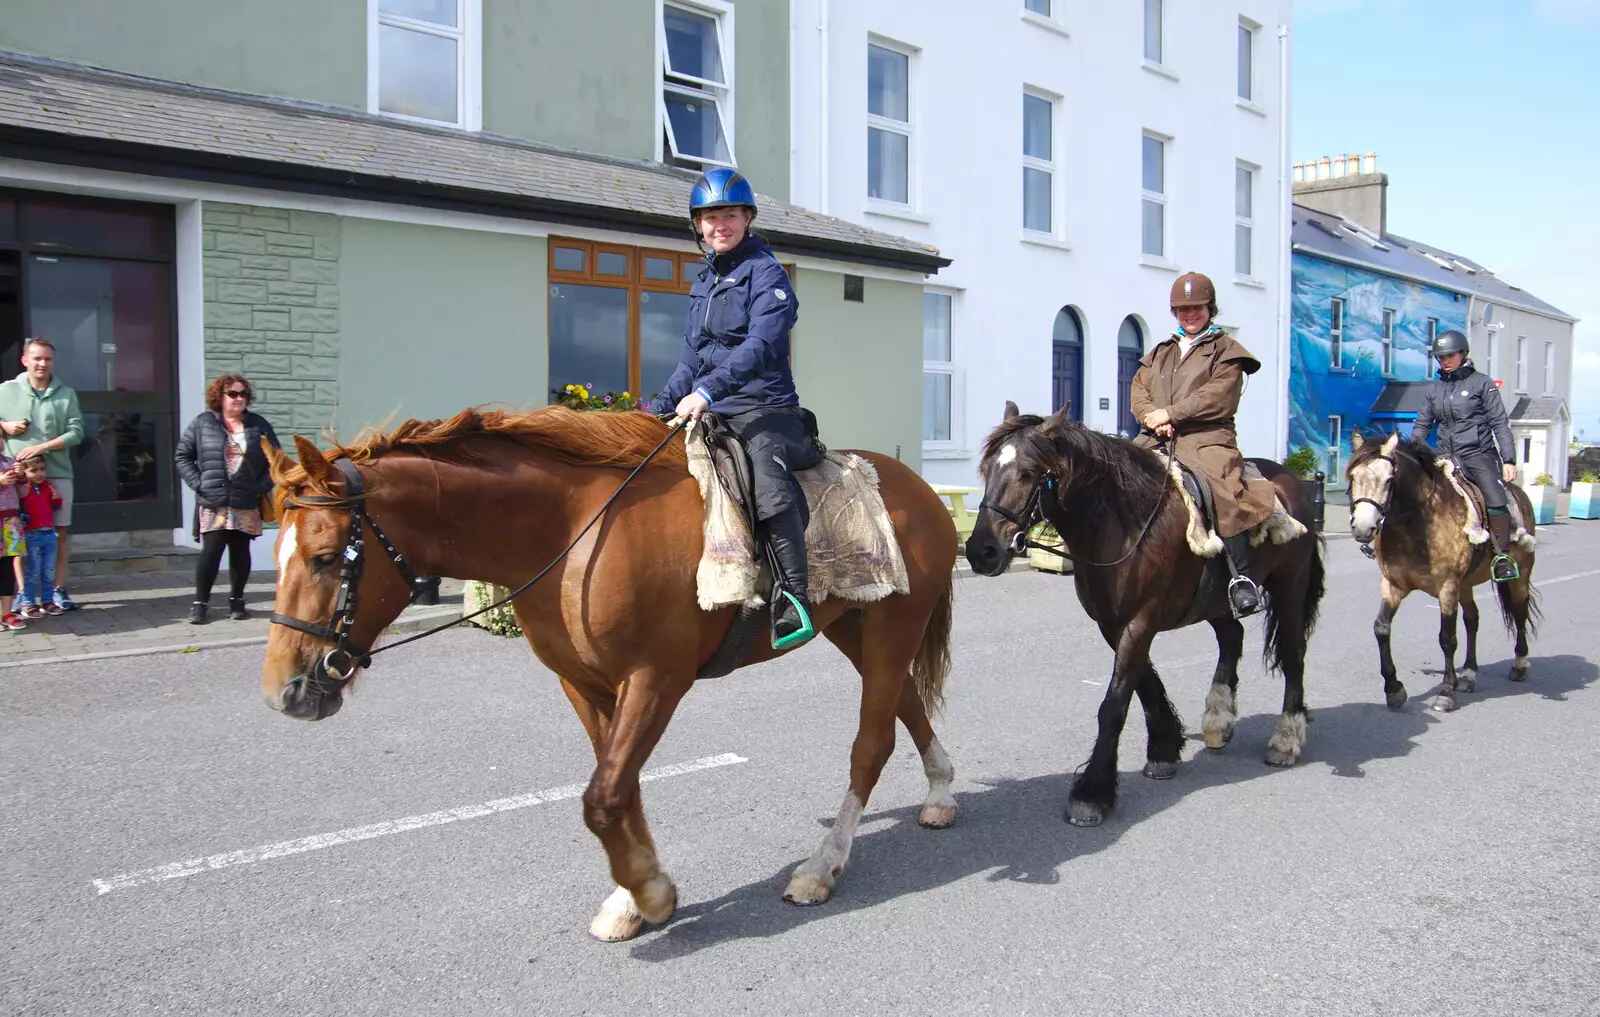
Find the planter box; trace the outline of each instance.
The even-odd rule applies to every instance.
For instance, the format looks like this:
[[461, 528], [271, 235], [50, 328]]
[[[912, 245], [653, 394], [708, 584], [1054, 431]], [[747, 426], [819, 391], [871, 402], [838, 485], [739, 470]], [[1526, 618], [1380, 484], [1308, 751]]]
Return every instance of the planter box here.
[[1555, 487], [1547, 485], [1532, 485], [1525, 489], [1534, 510], [1535, 523], [1539, 525], [1546, 525], [1555, 522], [1555, 509], [1558, 493]]
[[1572, 483], [1569, 505], [1569, 519], [1600, 519], [1600, 498], [1596, 489], [1600, 484], [1580, 482]]
[[[1071, 571], [1071, 560], [1037, 549], [1029, 549], [1029, 566], [1035, 570], [1063, 574]], [[1057, 547], [1062, 546], [1058, 544], [1050, 544]]]

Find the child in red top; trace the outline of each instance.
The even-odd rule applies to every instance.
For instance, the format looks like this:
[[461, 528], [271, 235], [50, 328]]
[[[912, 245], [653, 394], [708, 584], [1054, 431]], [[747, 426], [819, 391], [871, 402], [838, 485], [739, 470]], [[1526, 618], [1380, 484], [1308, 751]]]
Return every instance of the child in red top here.
[[57, 550], [57, 537], [53, 523], [54, 510], [62, 505], [62, 500], [47, 479], [45, 465], [41, 457], [34, 457], [23, 463], [24, 479], [20, 500], [25, 526], [26, 551], [23, 568], [23, 582], [16, 598], [15, 610], [26, 618], [41, 618], [47, 614], [58, 615], [63, 610], [53, 602], [54, 567]]
[[24, 628], [26, 624], [21, 616], [10, 610], [9, 599], [15, 594], [22, 577], [22, 562], [25, 551], [24, 524], [21, 516], [18, 485], [24, 483], [23, 473], [12, 458], [0, 451], [0, 599], [0, 605], [4, 605], [4, 614], [0, 616], [0, 629], [14, 630]]

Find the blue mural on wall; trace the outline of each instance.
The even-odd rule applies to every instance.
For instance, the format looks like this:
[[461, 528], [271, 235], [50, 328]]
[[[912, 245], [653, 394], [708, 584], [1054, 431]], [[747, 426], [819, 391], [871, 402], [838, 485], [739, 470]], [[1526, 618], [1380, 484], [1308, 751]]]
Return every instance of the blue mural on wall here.
[[[1290, 451], [1307, 445], [1323, 459], [1329, 482], [1343, 486], [1342, 470], [1350, 451], [1350, 436], [1354, 429], [1394, 429], [1398, 420], [1373, 421], [1372, 406], [1390, 382], [1419, 382], [1431, 377], [1432, 367], [1427, 351], [1430, 318], [1437, 321], [1436, 330], [1465, 329], [1466, 299], [1447, 291], [1297, 252], [1292, 255], [1292, 314], [1290, 344]], [[1343, 301], [1339, 364], [1334, 364], [1333, 336], [1334, 299]], [[1387, 372], [1384, 366], [1383, 311], [1392, 311], [1392, 341]], [[1330, 447], [1331, 417], [1340, 421], [1337, 454]]]

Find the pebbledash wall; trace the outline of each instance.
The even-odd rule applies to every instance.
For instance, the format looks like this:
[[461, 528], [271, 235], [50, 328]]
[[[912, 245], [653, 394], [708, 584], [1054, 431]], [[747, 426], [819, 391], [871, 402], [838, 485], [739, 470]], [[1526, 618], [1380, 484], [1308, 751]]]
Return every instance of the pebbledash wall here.
[[332, 214], [205, 201], [202, 206], [202, 225], [205, 377], [235, 372], [247, 376], [258, 397], [255, 408], [280, 430], [314, 434], [335, 422], [339, 399], [341, 218]]

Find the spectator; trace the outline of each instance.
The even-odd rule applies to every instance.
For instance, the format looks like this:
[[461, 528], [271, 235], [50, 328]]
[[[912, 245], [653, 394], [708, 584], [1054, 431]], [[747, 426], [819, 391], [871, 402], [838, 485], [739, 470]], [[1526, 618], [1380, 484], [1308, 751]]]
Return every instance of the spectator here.
[[21, 512], [18, 487], [24, 483], [23, 473], [13, 459], [0, 452], [0, 602], [4, 613], [0, 617], [0, 628], [14, 630], [25, 628], [26, 623], [10, 604], [20, 585], [25, 548], [24, 527]]
[[15, 609], [23, 618], [37, 619], [49, 615], [60, 615], [64, 609], [52, 599], [54, 569], [56, 562], [57, 539], [54, 518], [64, 501], [46, 476], [47, 468], [42, 458], [36, 456], [22, 463], [25, 480], [20, 498], [21, 511], [25, 529], [24, 543], [23, 583], [16, 596]]
[[247, 617], [243, 596], [251, 566], [250, 541], [262, 533], [261, 499], [273, 489], [268, 464], [259, 440], [264, 436], [276, 448], [280, 443], [270, 423], [247, 409], [253, 400], [253, 389], [242, 375], [226, 374], [212, 381], [206, 391], [206, 409], [187, 426], [175, 453], [176, 468], [185, 483], [197, 493], [197, 508], [193, 532], [202, 544], [196, 571], [196, 596], [189, 615], [190, 624], [206, 624], [209, 597], [220, 566], [223, 549], [229, 550], [230, 586], [229, 617], [238, 621]]
[[56, 585], [49, 598], [64, 612], [77, 609], [66, 588], [74, 497], [73, 484], [74, 472], [70, 450], [80, 443], [84, 435], [84, 422], [76, 392], [53, 376], [54, 344], [43, 338], [31, 337], [24, 340], [22, 356], [24, 371], [16, 378], [0, 383], [0, 429], [5, 435], [5, 452], [22, 464], [37, 457], [42, 458], [48, 481], [62, 502], [54, 514], [54, 544], [58, 550], [51, 569]]

